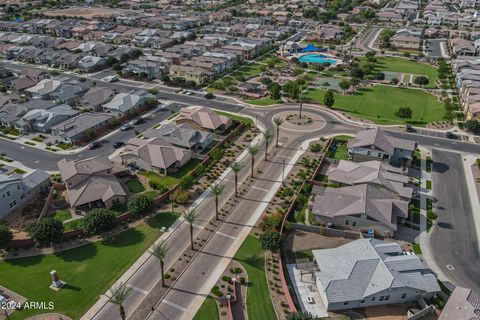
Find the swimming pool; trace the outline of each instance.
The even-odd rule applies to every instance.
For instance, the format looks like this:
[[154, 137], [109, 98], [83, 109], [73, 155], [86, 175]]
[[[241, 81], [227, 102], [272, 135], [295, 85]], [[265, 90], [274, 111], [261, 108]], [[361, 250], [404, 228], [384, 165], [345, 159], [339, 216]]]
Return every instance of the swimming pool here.
[[299, 61], [304, 62], [311, 63], [324, 64], [328, 62], [330, 65], [334, 65], [336, 64], [336, 60], [331, 58], [324, 55], [318, 54], [306, 54], [308, 55], [304, 55], [299, 58]]

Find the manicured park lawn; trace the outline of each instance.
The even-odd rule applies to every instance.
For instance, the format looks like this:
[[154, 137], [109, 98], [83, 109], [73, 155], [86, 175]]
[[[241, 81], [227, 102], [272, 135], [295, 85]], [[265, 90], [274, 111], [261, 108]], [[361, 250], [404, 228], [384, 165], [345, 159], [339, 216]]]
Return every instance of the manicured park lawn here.
[[194, 317], [193, 320], [216, 320], [220, 319], [219, 314], [219, 312], [217, 304], [213, 298], [209, 296], [206, 299], [201, 306]]
[[[163, 226], [168, 227], [176, 220], [177, 214], [161, 213], [148, 221], [111, 238], [55, 254], [10, 260], [0, 262], [0, 284], [24, 296], [31, 301], [52, 301], [55, 305], [55, 309], [51, 311], [61, 313], [78, 320], [110, 286], [134, 263], [161, 234], [160, 230]], [[68, 284], [63, 289], [57, 292], [48, 288], [51, 282], [49, 272], [56, 269], [60, 278]], [[31, 309], [19, 312], [15, 312], [11, 318], [13, 320], [25, 319], [29, 316], [45, 312], [45, 311]]]
[[279, 104], [283, 102], [282, 101], [281, 99], [273, 99], [269, 97], [265, 97], [267, 98], [255, 99], [245, 100], [247, 103], [259, 106], [267, 106], [275, 104]]
[[144, 191], [145, 189], [143, 185], [137, 180], [130, 180], [126, 182], [126, 184], [130, 192], [135, 193], [139, 193]]
[[243, 66], [231, 74], [231, 77], [235, 78], [235, 80], [239, 80], [239, 81], [243, 78], [241, 77], [248, 78], [249, 78], [257, 75], [261, 73], [261, 69], [262, 65], [256, 63], [253, 63]]
[[[395, 57], [377, 57], [377, 63], [376, 71], [388, 71], [402, 73], [407, 73], [427, 76], [429, 79], [429, 84], [425, 87], [431, 88], [435, 87], [435, 82], [438, 77], [438, 72], [436, 67], [427, 64], [414, 61], [405, 58]], [[365, 62], [366, 60], [364, 59], [360, 62]]]
[[277, 319], [269, 293], [265, 270], [265, 257], [264, 252], [261, 248], [258, 239], [253, 236], [249, 235], [244, 242], [236, 254], [234, 259], [240, 262], [247, 272], [249, 285], [247, 291], [247, 310], [249, 319], [254, 319], [273, 320]]
[[[335, 101], [332, 108], [350, 113], [357, 117], [370, 120], [376, 123], [383, 124], [412, 124], [418, 126], [424, 126], [429, 122], [442, 120], [445, 113], [443, 104], [438, 101], [436, 97], [421, 90], [415, 89], [401, 88], [379, 85], [367, 88], [361, 88], [355, 93], [350, 95], [334, 94]], [[306, 93], [307, 97], [322, 104], [325, 91], [318, 89], [310, 90]], [[394, 114], [401, 107], [410, 107], [412, 111], [412, 118], [408, 119], [400, 118]]]

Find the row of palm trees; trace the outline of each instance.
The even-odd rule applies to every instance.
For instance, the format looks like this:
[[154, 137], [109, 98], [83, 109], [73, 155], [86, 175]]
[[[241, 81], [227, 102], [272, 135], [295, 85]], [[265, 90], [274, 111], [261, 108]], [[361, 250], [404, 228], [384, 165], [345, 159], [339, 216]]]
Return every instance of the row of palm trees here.
[[[114, 304], [119, 306], [119, 312], [122, 320], [126, 320], [126, 314], [123, 304], [131, 292], [132, 289], [122, 284], [118, 289], [111, 289], [111, 297], [109, 301]], [[166, 242], [162, 242], [153, 246], [151, 253], [154, 256], [158, 259], [160, 264], [162, 285], [164, 287], [166, 286], [165, 281], [164, 262], [169, 252]], [[189, 224], [190, 234], [191, 250], [195, 250], [194, 242], [193, 227], [198, 218], [198, 214], [195, 209], [188, 209], [182, 215], [185, 221]], [[224, 186], [214, 183], [209, 189], [211, 193], [215, 198], [215, 216], [216, 220], [219, 220], [219, 197], [224, 190]], [[238, 192], [237, 188], [238, 182], [238, 174], [242, 167], [239, 162], [234, 162], [229, 166], [234, 173], [235, 193], [235, 197], [238, 197]], [[248, 151], [251, 156], [251, 177], [254, 178], [254, 168], [255, 156], [259, 151], [257, 144], [248, 147]], [[265, 162], [267, 159], [269, 142], [273, 135], [271, 131], [267, 130], [261, 132], [266, 142], [265, 155]], [[279, 133], [280, 127], [284, 120], [277, 117], [273, 119], [276, 126], [276, 147], [278, 147]], [[175, 200], [171, 199], [172, 213], [173, 213]]]

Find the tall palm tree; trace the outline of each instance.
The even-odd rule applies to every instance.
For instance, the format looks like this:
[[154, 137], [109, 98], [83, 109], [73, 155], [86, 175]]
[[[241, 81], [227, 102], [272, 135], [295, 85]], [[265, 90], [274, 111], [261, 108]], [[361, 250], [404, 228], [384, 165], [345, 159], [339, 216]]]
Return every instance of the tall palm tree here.
[[215, 196], [215, 204], [216, 220], [219, 220], [218, 215], [218, 199], [219, 195], [223, 192], [224, 188], [224, 186], [220, 186], [219, 184], [215, 183], [209, 188], [209, 189], [211, 193]]
[[188, 210], [184, 212], [183, 216], [186, 221], [190, 224], [190, 231], [191, 249], [194, 250], [195, 250], [194, 246], [193, 235], [193, 223], [197, 220], [198, 216], [198, 215], [195, 210], [196, 209], [188, 209]]
[[257, 145], [252, 145], [248, 147], [248, 152], [250, 153], [251, 157], [251, 176], [253, 179], [254, 175], [254, 166], [255, 156], [258, 152], [259, 150]]
[[283, 118], [277, 117], [276, 116], [273, 120], [276, 126], [276, 146], [278, 149], [279, 133], [280, 127], [284, 121]]
[[164, 268], [164, 260], [168, 254], [169, 249], [168, 249], [166, 244], [167, 243], [163, 242], [153, 246], [152, 255], [153, 255], [159, 260], [161, 269], [162, 282], [162, 286], [165, 287]]
[[269, 140], [270, 140], [273, 134], [272, 133], [270, 130], [266, 130], [262, 132], [262, 134], [266, 142], [265, 153], [265, 161], [267, 161], [267, 157], [268, 151]]
[[123, 304], [131, 292], [131, 288], [129, 288], [126, 286], [122, 284], [117, 288], [112, 288], [110, 289], [111, 297], [109, 301], [110, 302], [119, 306], [119, 310], [120, 314], [122, 320], [126, 320], [126, 315], [125, 310]]
[[234, 173], [235, 193], [235, 197], [239, 196], [238, 195], [237, 191], [238, 177], [238, 173], [241, 169], [241, 167], [240, 163], [236, 162], [233, 162], [230, 166], [232, 170]]

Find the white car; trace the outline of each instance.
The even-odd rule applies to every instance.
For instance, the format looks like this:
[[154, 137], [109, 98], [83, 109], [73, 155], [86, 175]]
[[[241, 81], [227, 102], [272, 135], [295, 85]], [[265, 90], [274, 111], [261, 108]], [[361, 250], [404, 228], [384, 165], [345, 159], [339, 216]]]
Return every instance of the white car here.
[[195, 93], [191, 90], [187, 90], [185, 94], [188, 95], [192, 95]]
[[109, 82], [114, 82], [118, 80], [118, 76], [116, 75], [110, 75], [112, 76], [108, 76], [101, 79], [102, 81]]

